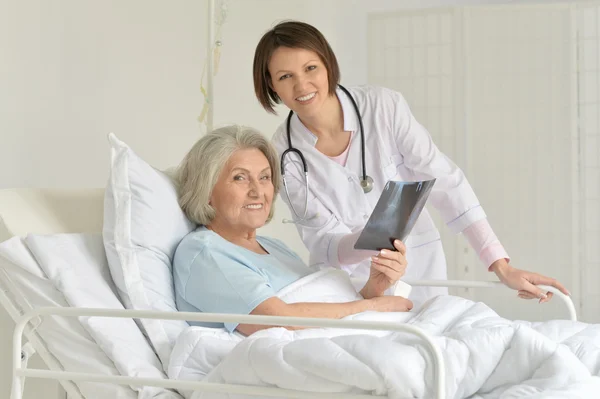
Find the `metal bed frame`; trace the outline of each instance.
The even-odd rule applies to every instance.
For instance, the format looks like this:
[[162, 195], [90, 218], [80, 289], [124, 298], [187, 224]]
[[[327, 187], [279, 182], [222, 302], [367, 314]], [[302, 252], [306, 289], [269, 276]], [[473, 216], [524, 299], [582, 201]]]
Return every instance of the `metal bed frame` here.
[[[435, 399], [445, 399], [445, 365], [441, 351], [427, 332], [415, 326], [388, 322], [379, 322], [314, 318], [202, 313], [182, 312], [169, 312], [91, 308], [45, 307], [30, 310], [21, 315], [6, 291], [0, 289], [0, 301], [17, 324], [14, 331], [12, 348], [13, 372], [11, 399], [23, 399], [24, 385], [26, 377], [58, 380], [71, 399], [84, 399], [73, 381], [83, 381], [124, 385], [152, 386], [176, 389], [180, 389], [270, 397], [307, 398], [322, 398], [339, 399], [346, 398], [367, 399], [381, 396], [340, 393], [323, 393], [291, 390], [278, 388], [178, 380], [129, 377], [65, 371], [47, 350], [43, 342], [35, 332], [36, 327], [31, 320], [45, 316], [62, 316], [66, 317], [89, 316], [127, 318], [144, 318], [172, 320], [215, 322], [234, 322], [278, 326], [294, 326], [320, 328], [338, 328], [364, 330], [395, 331], [411, 333], [423, 340], [433, 362], [435, 381]], [[494, 288], [505, 287], [499, 282], [490, 282], [455, 280], [421, 280], [408, 283], [414, 286], [428, 286], [474, 288]], [[556, 297], [565, 303], [570, 320], [576, 321], [577, 317], [574, 305], [570, 297], [563, 294], [553, 287], [539, 286], [544, 290], [553, 292]], [[27, 368], [28, 359], [38, 352], [50, 370], [33, 369]], [[30, 341], [23, 346], [23, 334]]]

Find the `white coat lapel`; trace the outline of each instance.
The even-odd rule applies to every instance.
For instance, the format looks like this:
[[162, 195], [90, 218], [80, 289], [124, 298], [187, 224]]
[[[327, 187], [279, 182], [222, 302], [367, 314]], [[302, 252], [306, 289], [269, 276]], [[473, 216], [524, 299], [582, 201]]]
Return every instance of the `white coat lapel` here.
[[339, 164], [320, 152], [315, 147], [317, 139], [302, 123], [295, 114], [291, 122], [291, 126], [293, 134], [292, 145], [300, 150], [306, 159], [309, 177], [309, 198], [317, 197], [339, 220], [343, 220], [348, 227], [352, 228], [364, 225], [364, 213], [370, 213], [369, 206], [365, 195], [360, 187], [358, 177], [361, 168], [360, 153], [360, 136], [355, 134], [350, 144], [350, 150], [346, 167]]

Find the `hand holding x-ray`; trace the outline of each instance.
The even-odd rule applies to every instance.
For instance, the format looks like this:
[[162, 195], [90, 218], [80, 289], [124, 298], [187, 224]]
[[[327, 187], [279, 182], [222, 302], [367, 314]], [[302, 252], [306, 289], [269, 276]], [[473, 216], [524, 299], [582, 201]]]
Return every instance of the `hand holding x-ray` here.
[[371, 250], [378, 251], [384, 249], [395, 250], [393, 243], [395, 239], [403, 242], [409, 235], [424, 207], [436, 179], [426, 181], [410, 182], [388, 181], [367, 223], [355, 244], [354, 249]]
[[371, 257], [371, 262], [369, 279], [361, 291], [361, 295], [366, 299], [383, 295], [390, 287], [395, 285], [404, 275], [407, 267], [406, 252], [406, 248], [400, 240], [394, 240], [395, 251], [381, 250], [377, 256]]

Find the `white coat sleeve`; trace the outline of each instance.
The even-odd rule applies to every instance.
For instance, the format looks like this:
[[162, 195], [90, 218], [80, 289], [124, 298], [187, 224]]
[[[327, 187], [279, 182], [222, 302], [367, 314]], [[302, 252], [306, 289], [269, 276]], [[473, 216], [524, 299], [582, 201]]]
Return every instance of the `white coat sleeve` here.
[[414, 117], [405, 99], [400, 93], [390, 90], [386, 90], [384, 95], [389, 95], [385, 102], [394, 108], [389, 110], [394, 116], [391, 128], [393, 129], [398, 150], [403, 158], [404, 166], [413, 173], [415, 179], [424, 179], [437, 178], [436, 182], [430, 194], [429, 201], [441, 214], [444, 221], [453, 232], [458, 233], [462, 231], [473, 223], [486, 217], [477, 197], [462, 170], [440, 151], [433, 141], [430, 134]]

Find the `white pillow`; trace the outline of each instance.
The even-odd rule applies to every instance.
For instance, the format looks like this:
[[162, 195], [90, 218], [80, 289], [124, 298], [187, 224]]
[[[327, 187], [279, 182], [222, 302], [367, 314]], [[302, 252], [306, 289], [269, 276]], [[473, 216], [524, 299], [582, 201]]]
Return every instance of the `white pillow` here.
[[[170, 177], [152, 167], [139, 157], [124, 143], [120, 141], [111, 132], [109, 139], [111, 150], [111, 164], [110, 177], [105, 193], [105, 200], [103, 234], [104, 243], [111, 273], [125, 307], [140, 310], [176, 311], [172, 270], [172, 261], [175, 250], [182, 238], [194, 229], [195, 225], [187, 219], [179, 205], [175, 186]], [[171, 351], [178, 336], [188, 325], [183, 321], [141, 319], [141, 325], [163, 364], [163, 370], [167, 370]]]
[[[30, 235], [26, 236], [26, 243], [46, 275], [63, 294], [70, 306], [82, 308], [100, 308], [125, 309], [116, 295], [116, 290], [111, 278], [100, 233], [72, 233], [74, 234]], [[159, 360], [133, 319], [82, 316], [78, 319], [103, 350], [114, 362], [121, 375], [134, 377], [166, 379]], [[139, 398], [151, 398], [165, 392], [165, 388], [153, 387], [131, 387], [139, 392]], [[171, 398], [181, 398], [177, 393], [168, 392]]]
[[[36, 307], [68, 307], [69, 305], [63, 295], [45, 275], [25, 244], [21, 237], [13, 237], [0, 244], [0, 289], [5, 289], [19, 311], [19, 316]], [[36, 329], [34, 334], [38, 335], [48, 349], [64, 370], [88, 373], [99, 373], [105, 375], [121, 375], [112, 361], [104, 352], [75, 317], [45, 317], [32, 319]], [[127, 399], [136, 399], [139, 395], [129, 387], [115, 384], [102, 384], [78, 381], [75, 384], [85, 398], [92, 399], [116, 398]], [[27, 383], [24, 390], [27, 392]]]

